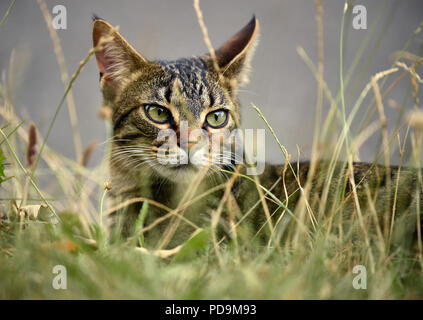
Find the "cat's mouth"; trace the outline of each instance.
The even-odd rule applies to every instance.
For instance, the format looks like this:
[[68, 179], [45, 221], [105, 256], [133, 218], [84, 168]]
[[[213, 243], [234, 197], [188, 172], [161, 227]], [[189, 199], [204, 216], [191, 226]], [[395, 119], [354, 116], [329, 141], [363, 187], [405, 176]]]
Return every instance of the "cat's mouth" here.
[[194, 169], [196, 168], [193, 164], [189, 163], [187, 164], [177, 164], [169, 167], [176, 170], [181, 170]]
[[163, 177], [175, 182], [181, 183], [190, 181], [196, 176], [199, 171], [198, 167], [191, 163], [185, 164], [163, 165], [158, 165], [154, 167], [156, 173]]
[[156, 153], [157, 159], [157, 163], [153, 166], [153, 170], [159, 175], [172, 181], [179, 182], [177, 183], [191, 181], [197, 175], [205, 169], [208, 173], [208, 169], [213, 165], [213, 159], [211, 156], [210, 151], [202, 146], [198, 146], [191, 148], [189, 153], [181, 148], [174, 148], [167, 151], [166, 149], [160, 152], [160, 150]]
[[198, 171], [198, 167], [191, 163], [186, 163], [188, 164], [178, 164], [167, 166], [170, 170], [177, 171]]

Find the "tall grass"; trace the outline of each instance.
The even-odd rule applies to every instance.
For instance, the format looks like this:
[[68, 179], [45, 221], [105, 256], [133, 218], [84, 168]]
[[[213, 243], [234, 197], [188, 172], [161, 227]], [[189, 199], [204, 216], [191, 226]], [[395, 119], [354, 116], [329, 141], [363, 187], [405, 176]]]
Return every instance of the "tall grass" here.
[[[10, 82], [4, 78], [1, 84], [0, 114], [2, 118], [0, 147], [7, 159], [6, 176], [13, 177], [1, 184], [0, 239], [0, 298], [10, 299], [33, 298], [126, 298], [221, 299], [232, 298], [267, 299], [359, 299], [423, 298], [423, 255], [420, 223], [417, 230], [417, 246], [406, 250], [394, 245], [393, 231], [402, 228], [405, 222], [396, 216], [396, 206], [402, 187], [398, 179], [387, 184], [394, 190], [393, 206], [388, 208], [388, 221], [379, 221], [376, 192], [360, 181], [355, 181], [353, 161], [359, 158], [359, 150], [368, 139], [380, 134], [382, 145], [375, 156], [373, 170], [379, 161], [389, 168], [393, 152], [400, 152], [399, 172], [404, 164], [420, 167], [423, 117], [419, 111], [418, 89], [422, 81], [417, 71], [423, 61], [418, 52], [413, 55], [406, 50], [421, 31], [422, 23], [396, 56], [394, 63], [366, 81], [355, 101], [349, 109], [347, 95], [353, 97], [357, 84], [350, 85], [353, 76], [362, 72], [374, 52], [365, 55], [365, 49], [375, 36], [370, 31], [345, 74], [343, 61], [345, 34], [344, 23], [351, 8], [346, 1], [340, 29], [340, 86], [335, 95], [325, 81], [322, 1], [316, 0], [318, 58], [316, 65], [301, 46], [297, 50], [317, 82], [316, 117], [310, 171], [305, 182], [300, 181], [294, 158], [279, 140], [271, 126], [275, 124], [254, 103], [258, 121], [263, 120], [281, 149], [282, 176], [268, 189], [260, 183], [260, 177], [227, 171], [228, 181], [197, 195], [195, 191], [203, 176], [203, 172], [185, 193], [179, 206], [175, 210], [148, 198], [133, 198], [112, 208], [107, 202], [109, 145], [112, 137], [110, 118], [104, 119], [108, 134], [103, 160], [95, 168], [86, 168], [87, 158], [92, 151], [92, 145], [82, 150], [71, 89], [85, 65], [99, 48], [87, 49], [87, 57], [76, 67], [72, 77], [68, 76], [59, 39], [53, 28], [48, 28], [66, 88], [43, 138], [38, 132], [36, 160], [24, 162], [26, 150], [34, 150], [33, 129], [15, 113]], [[109, 242], [111, 235], [104, 222], [111, 212], [135, 202], [143, 202], [134, 236], [124, 241]], [[386, 124], [385, 105], [390, 92], [401, 81], [410, 81], [412, 89], [413, 113], [403, 118], [390, 133]], [[76, 161], [53, 150], [48, 146], [48, 138], [65, 101], [67, 103], [75, 144]], [[209, 225], [199, 226], [184, 216], [184, 211], [194, 203], [223, 189], [223, 196], [214, 209]], [[256, 185], [259, 200], [246, 212], [237, 212], [231, 189], [236, 179], [248, 179]], [[195, 231], [190, 239], [171, 249], [165, 249], [181, 220], [192, 225]], [[246, 237], [244, 230], [249, 215], [261, 205], [267, 221], [258, 230], [255, 237]], [[157, 248], [144, 248], [144, 234], [165, 221], [171, 221]], [[353, 269], [357, 265], [365, 265], [368, 269], [367, 290], [357, 290], [352, 287]], [[228, 219], [232, 239], [221, 239], [216, 231], [224, 206], [233, 208]], [[67, 266], [67, 290], [55, 290], [52, 286], [54, 265]], [[292, 172], [298, 186], [299, 200], [294, 210], [289, 207], [292, 194], [287, 193], [286, 172]], [[321, 177], [322, 194], [313, 195], [312, 180], [320, 174], [316, 163], [325, 158], [329, 165], [325, 176]], [[214, 52], [198, 1], [194, 1], [194, 6], [205, 41], [213, 57]], [[144, 223], [150, 207], [161, 207], [167, 214], [148, 225]], [[60, 191], [40, 183], [46, 171], [53, 174]], [[273, 220], [268, 205], [273, 201], [281, 211], [279, 219]], [[365, 189], [367, 206], [362, 209], [357, 192], [359, 186]], [[354, 197], [354, 214], [346, 217], [348, 197]], [[266, 246], [254, 239], [266, 229], [268, 233]], [[275, 195], [272, 190], [281, 183], [285, 191], [282, 197]], [[47, 22], [49, 20], [44, 1], [38, 0]], [[336, 165], [340, 162], [345, 173], [339, 180]], [[344, 193], [347, 183], [353, 186], [351, 195]], [[351, 125], [358, 119], [360, 123], [358, 134]], [[404, 103], [398, 106], [403, 115], [408, 105]], [[366, 110], [364, 104], [367, 97], [373, 98]], [[285, 223], [284, 216], [290, 216], [292, 223]], [[330, 107], [325, 117], [323, 109], [326, 104]], [[423, 185], [420, 170], [418, 187]], [[389, 182], [391, 177], [388, 168], [385, 173]], [[14, 71], [12, 58], [9, 72]]]

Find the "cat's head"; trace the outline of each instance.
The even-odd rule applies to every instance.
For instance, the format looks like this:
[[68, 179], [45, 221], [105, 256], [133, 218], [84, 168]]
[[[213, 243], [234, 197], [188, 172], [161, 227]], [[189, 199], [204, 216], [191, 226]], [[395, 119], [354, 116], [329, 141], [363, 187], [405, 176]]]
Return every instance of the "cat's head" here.
[[[146, 59], [131, 46], [116, 29], [104, 20], [95, 19], [93, 26], [93, 45], [99, 49], [95, 52], [100, 75], [100, 82], [105, 104], [113, 110], [114, 143], [112, 159], [116, 165], [142, 168], [143, 164], [147, 164], [163, 177], [174, 180], [192, 176], [202, 167], [211, 167], [220, 166], [215, 162], [229, 157], [224, 155], [216, 156], [210, 146], [214, 143], [220, 144], [222, 139], [228, 139], [227, 133], [236, 128], [239, 123], [239, 104], [237, 98], [237, 88], [247, 81], [247, 75], [258, 29], [258, 22], [254, 16], [250, 22], [215, 51], [215, 60], [210, 53], [199, 56], [169, 61], [157, 60], [151, 61]], [[164, 145], [173, 145], [166, 152]]]

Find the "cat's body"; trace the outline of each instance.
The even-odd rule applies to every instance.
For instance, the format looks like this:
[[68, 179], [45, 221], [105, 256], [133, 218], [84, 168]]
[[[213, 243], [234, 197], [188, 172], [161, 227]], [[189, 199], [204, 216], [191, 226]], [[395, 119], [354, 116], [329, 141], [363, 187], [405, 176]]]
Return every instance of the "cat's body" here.
[[[224, 169], [234, 172], [233, 160], [229, 165], [214, 164], [195, 166], [191, 164], [164, 165], [159, 160], [159, 149], [164, 143], [158, 139], [159, 132], [172, 129], [175, 133], [175, 148], [179, 153], [185, 147], [195, 155], [204, 153], [196, 139], [184, 141], [182, 135], [182, 122], [186, 123], [188, 133], [195, 130], [202, 130], [210, 135], [209, 142], [214, 142], [213, 134], [224, 129], [233, 130], [239, 124], [239, 104], [237, 98], [237, 89], [246, 79], [258, 26], [257, 20], [253, 18], [250, 23], [215, 51], [216, 59], [212, 59], [210, 54], [173, 61], [148, 61], [136, 52], [108, 23], [99, 19], [95, 20], [93, 34], [94, 46], [101, 46], [96, 53], [105, 105], [113, 109], [112, 119], [114, 132], [110, 169], [112, 189], [110, 193], [116, 205], [135, 198], [152, 199], [144, 226], [158, 224], [148, 232], [151, 244], [161, 247], [172, 247], [190, 236], [197, 226], [209, 225], [214, 215], [219, 214], [222, 233], [231, 236], [234, 222], [243, 220], [242, 214], [247, 214], [254, 235], [259, 229], [263, 235], [267, 232], [267, 225], [273, 226], [284, 213], [282, 224], [288, 225], [293, 220], [290, 216], [298, 204], [298, 200], [305, 192], [309, 193], [306, 211], [315, 215], [311, 220], [320, 221], [322, 203], [336, 213], [334, 206], [340, 201], [347, 202], [342, 208], [350, 214], [356, 213], [358, 205], [364, 212], [370, 206], [368, 189], [378, 204], [377, 215], [385, 224], [391, 221], [392, 205], [395, 198], [397, 211], [409, 212], [410, 221], [415, 221], [415, 215], [423, 202], [422, 194], [418, 185], [417, 170], [403, 168], [400, 175], [401, 185], [408, 187], [395, 188], [395, 182], [398, 177], [398, 168], [392, 167], [387, 173], [383, 167], [360, 163], [354, 164], [354, 174], [349, 178], [347, 167], [342, 163], [335, 164], [330, 186], [323, 180], [330, 174], [328, 162], [317, 163], [309, 189], [301, 189], [306, 183], [310, 168], [310, 162], [294, 163], [289, 169], [282, 165], [267, 165], [263, 174], [258, 176], [262, 189], [253, 178], [245, 178], [245, 168], [241, 167], [241, 175], [231, 182], [229, 191], [224, 183], [233, 176], [230, 172], [217, 172]], [[124, 236], [129, 236], [134, 230], [143, 202], [138, 200], [116, 213], [117, 223]], [[265, 192], [269, 191], [282, 202], [283, 206]], [[168, 219], [161, 221], [170, 211], [174, 214]], [[271, 223], [266, 223], [268, 215], [272, 215]], [[346, 190], [340, 194], [338, 190]]]

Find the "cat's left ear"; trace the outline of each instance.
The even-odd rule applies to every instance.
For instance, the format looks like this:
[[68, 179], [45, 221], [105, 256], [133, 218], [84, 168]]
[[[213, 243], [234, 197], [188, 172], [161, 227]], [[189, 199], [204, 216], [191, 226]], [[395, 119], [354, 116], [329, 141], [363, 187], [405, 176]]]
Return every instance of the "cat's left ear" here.
[[[218, 66], [223, 77], [233, 82], [235, 80], [238, 86], [248, 82], [248, 73], [250, 69], [250, 63], [257, 43], [259, 24], [255, 16], [253, 16], [249, 23], [234, 35], [215, 51]], [[212, 62], [210, 56], [208, 54], [209, 62]]]

